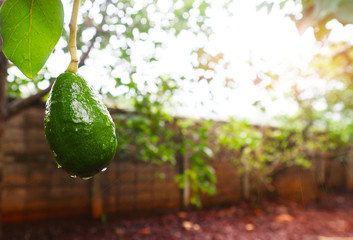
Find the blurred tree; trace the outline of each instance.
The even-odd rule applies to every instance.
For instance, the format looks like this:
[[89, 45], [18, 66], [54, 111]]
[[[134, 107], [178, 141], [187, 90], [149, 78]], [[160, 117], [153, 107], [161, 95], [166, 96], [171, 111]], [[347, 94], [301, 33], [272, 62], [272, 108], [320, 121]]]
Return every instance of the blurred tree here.
[[353, 24], [353, 18], [352, 14], [353, 8], [353, 2], [349, 0], [283, 0], [278, 1], [262, 1], [257, 5], [258, 10], [266, 8], [270, 13], [275, 5], [277, 5], [282, 9], [286, 7], [286, 4], [291, 4], [300, 5], [302, 10], [298, 13], [290, 13], [288, 14], [296, 23], [299, 32], [302, 33], [309, 27], [313, 28], [317, 40], [323, 40], [330, 33], [330, 29], [326, 28], [326, 23], [333, 19], [337, 20], [344, 25], [349, 24]]
[[[197, 62], [190, 65], [203, 73], [195, 78], [186, 75], [182, 72], [175, 74], [169, 74], [162, 69], [156, 76], [145, 70], [158, 66], [161, 50], [166, 47], [166, 41], [182, 34], [187, 33], [197, 38], [206, 38], [213, 33], [207, 23], [207, 10], [213, 1], [199, 0], [147, 0], [104, 0], [97, 1], [85, 0], [81, 9], [82, 16], [79, 32], [78, 46], [81, 58], [79, 67], [96, 68], [95, 63], [103, 58], [113, 59], [109, 61], [101, 61], [108, 78], [115, 82], [115, 88], [100, 88], [101, 93], [108, 99], [118, 100], [122, 112], [130, 111], [141, 113], [136, 115], [130, 113], [116, 117], [118, 122], [129, 128], [118, 128], [123, 144], [119, 145], [119, 154], [123, 154], [129, 147], [140, 149], [135, 153], [142, 159], [152, 159], [158, 162], [173, 162], [175, 149], [180, 148], [195, 160], [195, 168], [191, 168], [187, 175], [180, 178], [179, 182], [186, 177], [200, 185], [194, 189], [212, 193], [215, 180], [211, 170], [197, 156], [207, 156], [208, 150], [201, 141], [200, 146], [183, 140], [183, 145], [173, 145], [174, 133], [165, 127], [173, 122], [171, 116], [166, 110], [170, 108], [169, 101], [181, 87], [180, 82], [187, 80], [211, 80], [215, 73], [217, 64], [227, 67], [222, 54], [210, 54], [201, 45], [191, 51], [196, 54]], [[3, 123], [47, 94], [51, 87], [41, 90], [40, 87], [54, 80], [50, 66], [43, 69], [33, 81], [29, 81], [16, 74], [15, 67], [1, 55], [0, 82], [0, 139], [3, 135]], [[283, 9], [290, 3], [303, 7], [300, 13], [287, 13], [296, 23], [301, 32], [311, 25], [314, 29], [318, 40], [325, 39], [328, 33], [325, 23], [335, 18], [343, 24], [352, 23], [352, 1], [346, 0], [331, 1], [327, 0], [282, 0], [280, 1], [261, 1], [258, 5], [259, 9], [266, 7], [270, 12], [276, 4]], [[254, 168], [258, 171], [279, 159], [270, 150], [266, 150], [268, 160], [263, 160], [262, 154], [257, 154], [258, 149], [264, 149], [262, 141], [264, 133], [258, 130], [250, 130], [248, 125], [244, 125], [250, 140], [237, 146], [231, 146], [254, 160]], [[311, 127], [319, 125], [318, 116], [323, 114], [312, 108], [312, 103], [322, 97], [317, 96], [311, 100], [305, 99], [299, 89], [292, 98], [297, 101], [302, 111], [297, 117], [295, 122], [305, 123], [300, 128], [306, 138], [315, 132]], [[344, 82], [346, 90], [341, 94], [336, 88], [326, 94], [330, 112], [340, 111], [340, 104], [332, 99], [339, 97], [344, 107], [346, 119], [351, 115], [349, 108], [352, 87]], [[321, 71], [328, 71], [327, 65], [336, 69], [335, 75], [349, 80], [349, 76], [337, 71], [350, 71], [349, 62], [345, 57], [350, 56], [351, 52], [345, 50], [334, 59], [344, 59], [337, 68], [337, 61], [320, 66], [320, 62], [316, 61], [314, 65]], [[254, 80], [254, 85], [260, 85], [264, 78], [278, 79], [277, 73], [259, 72]], [[230, 144], [235, 144], [242, 139], [236, 136], [221, 136], [223, 143], [228, 138]], [[242, 134], [237, 124], [231, 121], [229, 133]], [[67, 52], [66, 44], [59, 44], [53, 55]], [[201, 128], [195, 138], [203, 138], [205, 131]], [[289, 138], [288, 132], [285, 131], [277, 137]], [[25, 99], [24, 89], [33, 94]], [[337, 129], [337, 125], [327, 122], [327, 126]], [[185, 132], [185, 123], [178, 125]], [[63, 39], [67, 40], [68, 34], [64, 32]], [[200, 179], [194, 176], [201, 171]], [[243, 169], [249, 169], [249, 166], [243, 165]], [[322, 74], [332, 74], [332, 72], [322, 72]], [[352, 125], [347, 119], [347, 127]], [[272, 84], [265, 88], [271, 90]], [[207, 186], [201, 184], [204, 179]], [[5, 96], [11, 97], [10, 102]], [[346, 45], [342, 49], [351, 47]], [[0, 158], [2, 153], [0, 144]], [[193, 201], [198, 204], [197, 198]], [[227, 79], [230, 83], [233, 79]], [[199, 155], [192, 157], [194, 153]]]
[[261, 127], [255, 126], [244, 121], [237, 121], [231, 118], [229, 122], [223, 124], [219, 127], [218, 132], [219, 147], [223, 150], [225, 149], [231, 153], [229, 159], [236, 167], [242, 178], [242, 184], [243, 196], [245, 200], [250, 200], [252, 190], [259, 189], [263, 186], [269, 190], [273, 190], [271, 183], [271, 176], [285, 167], [296, 165], [310, 167], [311, 165], [306, 154], [308, 139], [307, 140], [299, 129], [295, 128], [295, 125], [287, 125], [281, 128], [265, 127]]
[[[327, 105], [325, 110], [321, 117], [321, 118], [327, 122], [328, 131], [337, 134], [342, 145], [351, 145], [353, 138], [353, 106], [352, 102], [353, 94], [353, 73], [352, 69], [353, 57], [353, 47], [351, 43], [343, 42], [329, 44], [327, 47], [327, 51], [315, 55], [311, 64], [318, 74], [320, 78], [327, 81], [328, 88], [323, 97]], [[344, 155], [344, 151], [341, 155]]]

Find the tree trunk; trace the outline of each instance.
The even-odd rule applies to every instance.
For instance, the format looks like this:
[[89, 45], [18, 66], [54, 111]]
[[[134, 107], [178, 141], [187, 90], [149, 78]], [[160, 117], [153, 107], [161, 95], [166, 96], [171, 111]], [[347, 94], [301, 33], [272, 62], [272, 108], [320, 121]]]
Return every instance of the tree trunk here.
[[5, 122], [4, 118], [6, 109], [7, 97], [6, 91], [7, 73], [8, 61], [2, 51], [2, 41], [0, 37], [0, 240], [3, 239], [2, 228], [2, 179], [3, 167], [4, 151], [3, 146], [4, 126], [4, 122]]
[[[4, 154], [3, 143], [5, 114], [7, 101], [6, 87], [7, 79], [7, 75], [8, 61], [3, 52], [2, 51], [2, 39], [0, 36], [0, 240], [4, 239], [3, 238], [3, 234], [2, 213], [2, 192], [3, 186], [2, 188], [3, 176], [3, 168]], [[1, 6], [5, 0], [0, 0], [0, 8]]]

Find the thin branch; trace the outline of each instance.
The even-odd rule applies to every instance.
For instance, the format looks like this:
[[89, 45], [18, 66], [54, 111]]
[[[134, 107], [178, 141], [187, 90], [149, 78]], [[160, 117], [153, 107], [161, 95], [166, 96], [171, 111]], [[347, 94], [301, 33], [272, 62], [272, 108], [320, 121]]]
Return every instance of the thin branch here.
[[[22, 111], [30, 107], [40, 99], [50, 92], [51, 88], [55, 81], [56, 80], [52, 80], [50, 86], [47, 88], [25, 99], [17, 99], [8, 104], [8, 105], [4, 114], [4, 120], [7, 121]], [[112, 114], [142, 114], [134, 111], [128, 111], [123, 109], [115, 108], [109, 108], [109, 112]]]
[[[94, 45], [95, 42], [97, 38], [100, 34], [104, 33], [104, 32], [101, 27], [94, 26], [90, 26], [96, 28], [96, 32], [94, 36], [91, 38], [89, 47], [85, 53], [81, 55], [79, 62], [78, 67], [79, 68], [85, 65], [85, 61], [88, 57], [91, 50], [93, 49]], [[103, 25], [107, 22], [106, 21], [107, 14], [105, 10], [102, 14], [102, 21], [101, 25]], [[107, 0], [106, 2], [106, 6], [108, 6], [108, 5], [113, 2], [111, 0]]]
[[29, 107], [34, 103], [38, 101], [39, 99], [43, 97], [48, 93], [49, 93], [52, 86], [54, 82], [54, 80], [52, 80], [49, 87], [45, 89], [40, 91], [33, 95], [25, 99], [17, 99], [9, 103], [5, 112], [5, 121], [9, 120], [9, 119], [17, 114], [23, 110]]
[[[30, 107], [35, 103], [41, 98], [45, 96], [48, 92], [49, 93], [54, 81], [52, 81], [49, 87], [25, 99], [17, 99], [13, 101], [8, 105], [7, 110], [5, 113], [4, 120], [7, 121], [22, 111]], [[110, 108], [108, 109], [111, 114], [139, 114], [139, 113], [132, 111], [127, 111], [122, 109], [116, 108]]]
[[79, 68], [85, 65], [85, 60], [88, 58], [89, 54], [93, 48], [95, 41], [99, 34], [98, 30], [96, 33], [90, 41], [90, 44], [86, 52], [84, 52], [81, 56], [79, 61], [78, 68]]
[[123, 109], [115, 108], [108, 108], [109, 112], [112, 114], [140, 114], [142, 113], [138, 113], [134, 111], [128, 111]]

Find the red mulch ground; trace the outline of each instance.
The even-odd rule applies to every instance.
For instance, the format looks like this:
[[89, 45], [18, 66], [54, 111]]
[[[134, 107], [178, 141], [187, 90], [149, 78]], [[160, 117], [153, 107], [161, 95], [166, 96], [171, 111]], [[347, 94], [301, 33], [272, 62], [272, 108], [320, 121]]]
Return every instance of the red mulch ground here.
[[110, 240], [116, 239], [123, 240], [148, 239], [165, 240], [173, 239], [194, 240], [273, 240], [322, 240], [353, 239], [353, 193], [327, 196], [319, 202], [310, 204], [304, 207], [297, 204], [283, 204], [265, 201], [256, 207], [242, 204], [227, 208], [196, 211], [187, 213], [183, 212], [158, 216], [133, 218], [116, 220], [110, 219], [104, 224], [100, 222], [88, 220], [72, 220], [4, 226], [4, 239], [9, 240]]

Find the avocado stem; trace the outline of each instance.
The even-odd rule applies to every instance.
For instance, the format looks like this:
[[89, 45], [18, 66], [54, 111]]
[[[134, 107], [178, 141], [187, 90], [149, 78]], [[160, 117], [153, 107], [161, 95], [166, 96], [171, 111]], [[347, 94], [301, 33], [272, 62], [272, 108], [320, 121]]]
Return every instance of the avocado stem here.
[[68, 43], [68, 47], [71, 57], [71, 61], [66, 71], [69, 72], [76, 73], [78, 69], [78, 63], [79, 61], [77, 55], [77, 46], [76, 42], [77, 26], [77, 21], [80, 3], [80, 0], [74, 0], [73, 4], [73, 8], [70, 23], [69, 25], [70, 31], [69, 39]]

